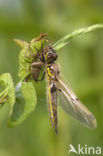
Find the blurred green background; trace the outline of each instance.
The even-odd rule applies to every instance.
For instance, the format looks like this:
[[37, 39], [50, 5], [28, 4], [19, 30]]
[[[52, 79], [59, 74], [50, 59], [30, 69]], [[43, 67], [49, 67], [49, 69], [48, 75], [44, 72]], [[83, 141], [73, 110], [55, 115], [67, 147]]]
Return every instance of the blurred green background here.
[[[9, 114], [9, 106], [5, 105], [0, 111], [0, 156], [56, 156], [68, 156], [69, 144], [71, 144], [77, 149], [78, 143], [82, 146], [86, 145], [95, 147], [99, 146], [103, 148], [103, 30], [99, 30], [86, 35], [81, 36], [75, 39], [67, 46], [59, 51], [58, 54], [59, 55], [58, 62], [61, 68], [61, 72], [64, 78], [73, 89], [79, 97], [91, 111], [95, 116], [97, 120], [98, 126], [96, 130], [90, 130], [84, 127], [72, 119], [64, 112], [59, 108], [58, 113], [59, 121], [58, 134], [57, 136], [51, 126], [50, 122], [47, 108], [46, 95], [46, 81], [44, 81], [35, 85], [37, 93], [38, 102], [36, 108], [22, 124], [14, 128], [7, 128], [7, 122]], [[18, 59], [20, 48], [13, 42], [13, 38], [19, 38], [28, 41], [37, 36], [42, 32], [45, 32], [49, 34], [49, 38], [54, 42], [61, 38], [63, 36], [79, 28], [99, 23], [103, 23], [103, 1], [101, 0], [41, 0], [0, 0], [0, 74], [7, 72], [11, 72], [15, 84], [17, 83], [18, 79], [17, 73], [19, 68]], [[73, 156], [72, 152], [70, 155]]]

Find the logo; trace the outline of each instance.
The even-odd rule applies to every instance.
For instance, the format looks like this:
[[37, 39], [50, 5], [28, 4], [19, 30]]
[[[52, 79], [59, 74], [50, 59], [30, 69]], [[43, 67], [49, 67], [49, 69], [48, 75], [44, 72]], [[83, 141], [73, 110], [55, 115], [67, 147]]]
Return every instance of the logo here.
[[101, 149], [102, 148], [98, 146], [96, 147], [91, 147], [93, 146], [90, 147], [86, 145], [82, 146], [79, 144], [78, 145], [77, 149], [75, 149], [75, 148], [71, 143], [69, 146], [70, 148], [68, 152], [68, 154], [72, 153], [81, 154], [91, 154], [89, 155], [93, 154], [100, 155], [102, 153]]

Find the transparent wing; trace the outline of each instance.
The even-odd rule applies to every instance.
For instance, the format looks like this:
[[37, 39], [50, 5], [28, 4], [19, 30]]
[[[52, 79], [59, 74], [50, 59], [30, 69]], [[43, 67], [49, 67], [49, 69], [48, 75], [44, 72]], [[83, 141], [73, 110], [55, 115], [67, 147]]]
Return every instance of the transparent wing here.
[[63, 107], [63, 110], [69, 114], [77, 120], [79, 121], [87, 127], [93, 129], [97, 127], [96, 120], [92, 113], [86, 108], [76, 96], [73, 92], [66, 84], [63, 80], [61, 76], [57, 75], [57, 81], [55, 81], [55, 84], [56, 86], [59, 90], [60, 97], [62, 101], [61, 103], [62, 109]]

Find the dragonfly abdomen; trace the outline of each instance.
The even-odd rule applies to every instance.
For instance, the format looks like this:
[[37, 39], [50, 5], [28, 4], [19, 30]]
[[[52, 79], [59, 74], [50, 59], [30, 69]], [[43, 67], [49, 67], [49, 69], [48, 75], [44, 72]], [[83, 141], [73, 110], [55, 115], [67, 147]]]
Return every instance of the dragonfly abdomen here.
[[49, 108], [49, 112], [51, 123], [53, 127], [57, 134], [58, 117], [57, 119], [57, 92], [56, 87], [52, 84], [54, 83], [50, 83], [48, 86], [48, 100]]

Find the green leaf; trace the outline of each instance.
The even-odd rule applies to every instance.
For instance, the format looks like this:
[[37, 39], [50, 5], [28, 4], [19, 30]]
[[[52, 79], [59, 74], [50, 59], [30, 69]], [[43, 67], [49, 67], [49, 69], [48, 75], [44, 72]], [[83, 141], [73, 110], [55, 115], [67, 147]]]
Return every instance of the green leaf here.
[[38, 50], [38, 52], [41, 52], [42, 45], [44, 48], [45, 42], [46, 44], [46, 39], [42, 39], [38, 41], [35, 39], [32, 40], [28, 43], [24, 41], [18, 40], [20, 39], [15, 39], [15, 42], [20, 45], [23, 49], [21, 51], [19, 55], [19, 69], [20, 67], [19, 72], [18, 74], [21, 79], [23, 79], [27, 77], [29, 74], [30, 76], [31, 70], [31, 63], [37, 59], [36, 53], [37, 54], [36, 50]]
[[10, 127], [16, 126], [17, 125], [23, 122], [27, 117], [35, 108], [37, 100], [36, 99], [36, 93], [32, 82], [20, 82], [16, 87], [15, 94], [16, 92], [16, 101], [13, 108], [12, 113], [9, 120], [8, 125]]
[[15, 91], [12, 79], [11, 75], [9, 73], [5, 73], [5, 74], [0, 75], [0, 83], [4, 88], [4, 89], [0, 94], [0, 100], [1, 108], [5, 103], [9, 102], [7, 103], [10, 103], [11, 107], [11, 110], [15, 102]]
[[25, 41], [18, 39], [13, 39], [15, 43], [19, 45], [21, 48], [26, 48], [24, 47], [28, 46], [28, 43]]
[[103, 24], [98, 24], [94, 25], [87, 27], [79, 29], [75, 31], [70, 34], [66, 35], [56, 42], [53, 46], [53, 47], [55, 50], [59, 50], [69, 43], [70, 40], [82, 34], [84, 34], [94, 31], [94, 30], [103, 29]]

